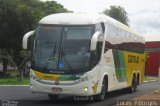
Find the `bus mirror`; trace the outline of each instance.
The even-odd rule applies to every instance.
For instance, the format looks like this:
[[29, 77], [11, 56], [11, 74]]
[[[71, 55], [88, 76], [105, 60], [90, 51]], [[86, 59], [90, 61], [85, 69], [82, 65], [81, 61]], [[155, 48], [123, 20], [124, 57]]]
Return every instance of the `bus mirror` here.
[[30, 36], [34, 34], [35, 32], [35, 30], [34, 30], [32, 31], [31, 31], [25, 34], [23, 38], [22, 45], [23, 50], [24, 49], [28, 49], [28, 41], [30, 40], [28, 40]]
[[102, 32], [98, 31], [94, 33], [92, 37], [91, 42], [90, 50], [96, 50], [97, 43], [98, 39], [101, 34], [101, 33]]

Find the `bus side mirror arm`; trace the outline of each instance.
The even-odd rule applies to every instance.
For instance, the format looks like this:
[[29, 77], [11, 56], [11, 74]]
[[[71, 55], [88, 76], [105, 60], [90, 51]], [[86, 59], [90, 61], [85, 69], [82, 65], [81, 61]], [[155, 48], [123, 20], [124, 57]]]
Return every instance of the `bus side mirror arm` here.
[[32, 31], [31, 31], [27, 33], [23, 36], [22, 47], [23, 49], [27, 49], [28, 42], [28, 38], [35, 33], [35, 30], [34, 30]]
[[99, 40], [103, 40], [103, 36], [101, 36], [101, 32], [99, 31], [98, 31], [94, 33], [92, 37], [91, 42], [90, 49], [91, 51], [96, 50], [97, 43]]

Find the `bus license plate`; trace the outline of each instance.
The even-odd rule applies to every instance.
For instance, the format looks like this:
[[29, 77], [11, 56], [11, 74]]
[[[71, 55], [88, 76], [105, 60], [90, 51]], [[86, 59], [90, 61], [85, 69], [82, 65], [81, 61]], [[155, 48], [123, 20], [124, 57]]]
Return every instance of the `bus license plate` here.
[[54, 92], [62, 92], [62, 88], [57, 87], [53, 87], [52, 90]]

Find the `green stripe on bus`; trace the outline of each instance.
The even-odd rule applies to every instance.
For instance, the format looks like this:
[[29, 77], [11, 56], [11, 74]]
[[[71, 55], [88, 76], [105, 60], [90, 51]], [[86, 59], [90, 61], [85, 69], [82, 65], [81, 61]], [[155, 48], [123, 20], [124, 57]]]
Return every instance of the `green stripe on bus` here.
[[113, 50], [114, 60], [115, 66], [116, 76], [118, 81], [121, 82], [126, 81], [126, 68], [125, 64], [124, 55], [123, 51]]
[[118, 54], [119, 54], [120, 67], [121, 75], [123, 81], [126, 81], [126, 67], [124, 57], [124, 53], [121, 51], [120, 50]]
[[58, 78], [58, 79], [62, 81], [69, 80], [75, 80], [79, 78], [80, 77], [76, 77], [75, 75], [63, 75]]

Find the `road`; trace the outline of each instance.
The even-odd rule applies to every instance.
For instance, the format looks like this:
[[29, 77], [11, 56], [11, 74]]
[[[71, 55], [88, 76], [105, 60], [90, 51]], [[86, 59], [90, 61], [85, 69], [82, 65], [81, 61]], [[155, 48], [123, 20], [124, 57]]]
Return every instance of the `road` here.
[[[0, 100], [11, 100], [12, 103], [12, 100], [18, 101], [18, 106], [54, 106], [70, 106], [74, 105], [79, 106], [111, 106], [116, 104], [117, 102], [117, 100], [129, 100], [133, 98], [141, 95], [145, 95], [146, 94], [154, 91], [158, 89], [160, 89], [160, 82], [156, 81], [155, 82], [151, 82], [142, 84], [139, 86], [138, 85], [138, 90], [134, 93], [130, 94], [125, 92], [125, 90], [120, 90], [108, 93], [106, 98], [105, 101], [101, 102], [89, 101], [85, 100], [87, 98], [82, 98], [83, 100], [73, 100], [75, 99], [79, 99], [77, 96], [77, 98], [70, 96], [64, 96], [60, 97], [59, 101], [51, 101], [49, 100], [47, 95], [43, 94], [31, 94], [31, 93], [28, 86], [0, 86]], [[0, 106], [3, 104], [1, 103], [0, 103]]]

